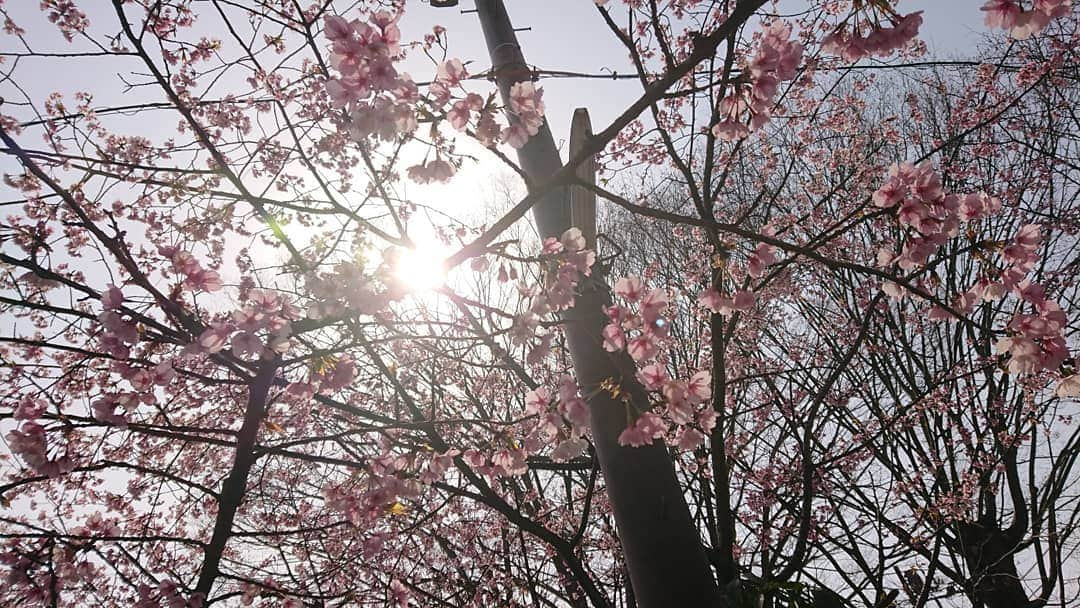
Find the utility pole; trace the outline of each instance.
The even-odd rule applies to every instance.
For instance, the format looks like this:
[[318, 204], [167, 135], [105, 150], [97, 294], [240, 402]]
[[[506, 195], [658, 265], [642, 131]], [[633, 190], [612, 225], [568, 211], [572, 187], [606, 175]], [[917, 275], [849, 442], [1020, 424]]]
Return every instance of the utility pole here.
[[[570, 203], [571, 225], [579, 228], [585, 237], [589, 249], [596, 249], [596, 240], [597, 224], [596, 209], [597, 197], [595, 192], [582, 186], [572, 186], [570, 190]], [[572, 119], [569, 142], [569, 158], [577, 157], [588, 140], [593, 136], [590, 117], [587, 108], [575, 108]], [[594, 185], [596, 181], [595, 157], [590, 156], [575, 169], [576, 176], [586, 184]]]
[[[628, 423], [626, 405], [601, 386], [614, 379], [623, 394], [631, 396], [633, 407], [642, 412], [650, 406], [647, 393], [635, 378], [636, 366], [625, 352], [609, 353], [602, 348], [601, 331], [607, 321], [602, 308], [610, 303], [610, 293], [601, 275], [582, 281], [575, 307], [564, 314], [564, 329], [576, 376], [589, 398], [592, 438], [614, 514], [624, 557], [636, 601], [641, 608], [713, 607], [723, 605], [697, 528], [692, 519], [665, 443], [658, 441], [638, 449], [619, 445], [617, 439]], [[532, 79], [502, 0], [476, 0], [476, 7], [491, 58], [493, 73], [506, 104], [512, 84]], [[534, 221], [542, 237], [561, 235], [583, 210], [590, 209], [587, 200], [571, 193], [582, 188], [558, 187], [545, 194], [533, 208]], [[539, 130], [517, 153], [521, 167], [534, 184], [541, 184], [563, 166], [546, 120]], [[595, 245], [595, 197], [590, 216], [580, 228], [593, 228], [585, 238]], [[571, 198], [577, 198], [582, 204], [572, 205]], [[580, 122], [588, 117], [575, 115]], [[591, 167], [583, 170], [591, 176]]]

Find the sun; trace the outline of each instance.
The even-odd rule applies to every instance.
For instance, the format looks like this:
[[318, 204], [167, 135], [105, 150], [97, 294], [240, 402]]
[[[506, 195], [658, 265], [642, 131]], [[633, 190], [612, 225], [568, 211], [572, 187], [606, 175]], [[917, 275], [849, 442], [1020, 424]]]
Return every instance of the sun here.
[[435, 290], [443, 286], [446, 280], [447, 269], [444, 250], [428, 245], [419, 244], [414, 248], [399, 250], [393, 264], [393, 275], [411, 292], [423, 292]]

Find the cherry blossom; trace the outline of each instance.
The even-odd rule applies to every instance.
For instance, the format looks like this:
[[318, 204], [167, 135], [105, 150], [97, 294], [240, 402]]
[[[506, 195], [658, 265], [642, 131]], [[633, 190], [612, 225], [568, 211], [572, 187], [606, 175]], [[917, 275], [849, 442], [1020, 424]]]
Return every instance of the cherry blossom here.
[[638, 447], [650, 444], [666, 432], [666, 428], [661, 419], [657, 414], [650, 412], [644, 412], [629, 426], [620, 435], [618, 440], [621, 445], [633, 447]]
[[[886, 57], [906, 45], [917, 36], [922, 23], [922, 10], [901, 16], [895, 13], [888, 6], [875, 3], [868, 3], [866, 10], [872, 13], [884, 12], [888, 21], [892, 23], [892, 27], [870, 26], [859, 21], [863, 18], [857, 14], [853, 16], [855, 21], [849, 32], [847, 25], [842, 24], [821, 42], [823, 51], [841, 56], [846, 61], [852, 62], [871, 55]], [[870, 30], [865, 34], [860, 33], [863, 28]]]
[[[748, 86], [737, 89], [719, 101], [716, 114], [721, 118], [712, 128], [712, 134], [720, 140], [731, 141], [747, 136], [750, 131], [758, 129], [770, 120], [773, 100], [778, 91], [779, 82], [795, 79], [803, 51], [802, 43], [790, 41], [792, 26], [776, 21], [767, 28], [761, 40], [758, 52], [750, 63], [748, 71], [752, 79]], [[748, 112], [750, 116], [749, 128], [745, 123], [743, 116]]]
[[121, 307], [124, 300], [124, 296], [121, 290], [114, 285], [110, 285], [108, 289], [103, 293], [101, 298], [102, 306], [105, 310], [115, 310]]
[[985, 22], [987, 26], [1008, 30], [1011, 36], [1017, 39], [1026, 39], [1046, 28], [1052, 19], [1059, 18], [1067, 14], [1072, 4], [1071, 0], [1033, 0], [1030, 9], [1024, 9], [1022, 3], [1018, 0], [990, 0], [979, 9], [986, 13]]
[[447, 161], [440, 159], [434, 159], [421, 165], [412, 166], [408, 170], [409, 178], [416, 182], [423, 184], [437, 182], [447, 182], [452, 178], [455, 172], [454, 167]]

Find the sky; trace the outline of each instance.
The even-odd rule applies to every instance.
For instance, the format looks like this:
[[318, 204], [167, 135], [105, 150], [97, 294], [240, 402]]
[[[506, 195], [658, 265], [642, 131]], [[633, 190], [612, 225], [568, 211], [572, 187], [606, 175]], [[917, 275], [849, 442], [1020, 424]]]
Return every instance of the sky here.
[[[506, 0], [507, 9], [515, 28], [531, 28], [517, 33], [526, 62], [540, 69], [593, 73], [617, 72], [621, 74], [633, 74], [634, 70], [623, 47], [608, 30], [592, 0]], [[539, 83], [543, 88], [548, 123], [565, 161], [570, 121], [575, 108], [588, 107], [594, 131], [599, 132], [641, 94], [640, 84], [633, 80], [544, 79]], [[923, 11], [924, 23], [920, 36], [927, 43], [929, 56], [941, 58], [965, 58], [971, 56], [980, 37], [987, 32], [980, 7], [983, 0], [902, 0], [897, 7], [900, 13]], [[410, 0], [401, 23], [404, 39], [419, 38], [436, 23], [447, 28], [450, 55], [475, 62], [470, 72], [475, 73], [488, 69], [487, 51], [476, 14], [461, 12], [475, 7], [471, 0], [462, 0], [457, 8], [434, 8], [427, 3]], [[438, 189], [439, 195], [453, 201], [483, 201], [490, 205], [499, 194], [491, 188], [490, 163], [466, 166], [449, 185]], [[780, 14], [797, 12], [806, 3], [796, 0], [781, 0]], [[413, 188], [413, 193], [427, 199], [433, 189]]]
[[[531, 28], [518, 34], [526, 60], [539, 68], [598, 73], [611, 69], [626, 75], [633, 72], [622, 46], [608, 32], [592, 0], [507, 0], [507, 7], [515, 26]], [[547, 79], [542, 82], [545, 92], [549, 122], [558, 143], [566, 139], [573, 109], [588, 106], [596, 131], [609, 122], [641, 91], [634, 81]], [[978, 35], [986, 31], [982, 21], [981, 0], [902, 0], [897, 8], [902, 13], [918, 10], [924, 11], [923, 39], [927, 42], [931, 56], [969, 56]], [[408, 0], [405, 15], [401, 23], [405, 40], [417, 39], [437, 23], [447, 28], [451, 55], [474, 61], [472, 72], [480, 72], [488, 67], [487, 55], [476, 14], [461, 12], [473, 8], [472, 0], [462, 0], [457, 8], [434, 8], [425, 1]], [[117, 79], [122, 68], [115, 58], [98, 60], [78, 59], [78, 68], [58, 75], [53, 69], [42, 71], [23, 83], [40, 99], [45, 91], [100, 88], [101, 78]], [[38, 50], [64, 50], [67, 45], [44, 20], [35, 0], [8, 2], [6, 8], [18, 22], [28, 29], [28, 37]], [[116, 23], [109, 0], [82, 0], [77, 4], [89, 15], [91, 23]], [[780, 10], [793, 12], [804, 3], [795, 0], [782, 0]], [[11, 39], [0, 35], [0, 50], [14, 50]], [[211, 12], [207, 4], [195, 3], [197, 12]], [[417, 80], [427, 66], [417, 66]]]
[[[517, 33], [526, 61], [539, 68], [592, 73], [614, 70], [623, 74], [634, 73], [621, 44], [609, 33], [592, 0], [506, 0], [506, 6], [516, 28], [528, 27], [532, 30]], [[633, 81], [546, 79], [543, 83], [548, 119], [557, 143], [568, 138], [570, 118], [575, 107], [588, 106], [595, 132], [610, 123], [640, 92], [640, 87]], [[903, 0], [897, 7], [899, 12], [923, 11], [924, 23], [920, 36], [927, 44], [931, 57], [969, 56], [980, 35], [986, 32], [980, 0]], [[425, 3], [411, 1], [401, 25], [406, 39], [410, 33], [421, 34], [436, 22], [448, 28], [451, 52], [462, 59], [474, 58], [481, 69], [487, 69], [487, 53], [476, 15], [460, 13], [473, 7], [471, 0], [462, 0], [458, 8], [436, 9]], [[793, 11], [805, 3], [795, 0], [784, 0], [780, 6], [781, 12]]]
[[[517, 34], [526, 60], [537, 68], [593, 73], [613, 70], [621, 74], [634, 73], [622, 45], [609, 33], [592, 0], [507, 0], [507, 7], [515, 26], [528, 29]], [[128, 103], [159, 93], [153, 88], [125, 89], [121, 79], [140, 80], [131, 73], [146, 71], [135, 58], [110, 58], [94, 59], [24, 59], [18, 75], [20, 85], [38, 102], [54, 91], [63, 91], [71, 104], [71, 94], [80, 90], [98, 90], [97, 105]], [[570, 117], [576, 107], [588, 107], [595, 131], [601, 130], [640, 94], [640, 86], [632, 80], [542, 79], [549, 124], [565, 159]], [[507, 191], [521, 194], [522, 188], [509, 170], [490, 160], [466, 165], [450, 184], [427, 188], [405, 183], [403, 195], [433, 207], [452, 209], [457, 218], [478, 221], [489, 214], [490, 207], [506, 208]], [[898, 6], [899, 12], [924, 11], [923, 37], [932, 57], [969, 57], [978, 38], [986, 29], [982, 22], [981, 0], [903, 0]], [[471, 62], [470, 71], [478, 74], [490, 65], [476, 14], [461, 12], [473, 8], [473, 0], [462, 0], [457, 8], [434, 8], [426, 1], [409, 0], [401, 23], [404, 41], [419, 39], [436, 24], [446, 27], [450, 55]], [[21, 0], [4, 5], [14, 19], [28, 31], [27, 38], [36, 51], [65, 51], [71, 48], [45, 19], [36, 1]], [[164, 111], [140, 117], [138, 124], [120, 123], [117, 130], [130, 134], [148, 135], [156, 141], [172, 135], [180, 116]], [[116, 32], [116, 17], [108, 0], [82, 0], [77, 4], [88, 14], [92, 27], [108, 28], [100, 31]], [[403, 67], [418, 80], [425, 80], [433, 74], [433, 65], [421, 53], [415, 51]], [[209, 3], [197, 2], [192, 6], [211, 24], [218, 20]], [[804, 3], [794, 0], [780, 0], [780, 13], [795, 13]], [[12, 158], [0, 158], [0, 172], [19, 172]], [[9, 36], [0, 35], [0, 51], [19, 50]], [[0, 183], [0, 200], [11, 200], [18, 197]], [[7, 84], [0, 83], [0, 94], [10, 99], [18, 98]], [[224, 30], [216, 36], [226, 38]]]

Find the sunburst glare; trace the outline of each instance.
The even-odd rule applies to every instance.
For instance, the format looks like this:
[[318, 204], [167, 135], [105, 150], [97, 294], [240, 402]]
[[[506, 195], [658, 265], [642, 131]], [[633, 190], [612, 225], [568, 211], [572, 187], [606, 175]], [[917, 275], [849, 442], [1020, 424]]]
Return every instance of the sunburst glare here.
[[399, 250], [393, 263], [393, 275], [411, 292], [423, 292], [435, 290], [443, 286], [445, 282], [447, 273], [445, 260], [446, 252], [443, 248], [428, 244], [418, 244], [415, 248]]

